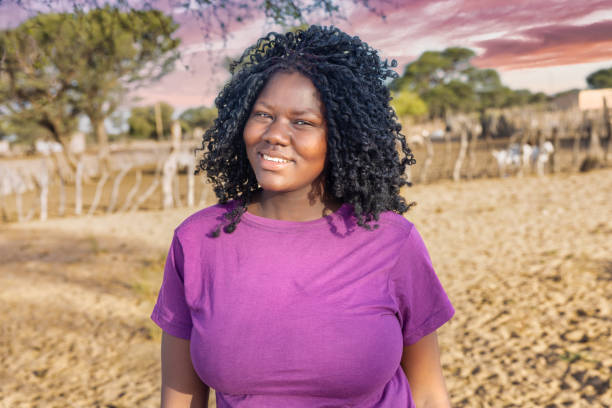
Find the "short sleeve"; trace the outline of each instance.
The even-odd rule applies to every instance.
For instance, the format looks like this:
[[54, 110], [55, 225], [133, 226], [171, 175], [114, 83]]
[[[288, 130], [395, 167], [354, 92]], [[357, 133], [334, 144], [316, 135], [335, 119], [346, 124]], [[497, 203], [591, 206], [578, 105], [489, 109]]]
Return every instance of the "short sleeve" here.
[[404, 345], [410, 345], [415, 343], [423, 337], [433, 332], [449, 320], [454, 315], [454, 310], [434, 270], [426, 247], [416, 228], [413, 225], [402, 247], [398, 260], [390, 275], [390, 290], [397, 307], [397, 313], [401, 327], [404, 341]]
[[157, 301], [152, 313], [151, 318], [162, 330], [174, 336], [186, 339], [190, 339], [192, 324], [190, 311], [186, 302], [184, 286], [184, 256], [182, 247], [175, 232], [165, 265], [163, 279]]

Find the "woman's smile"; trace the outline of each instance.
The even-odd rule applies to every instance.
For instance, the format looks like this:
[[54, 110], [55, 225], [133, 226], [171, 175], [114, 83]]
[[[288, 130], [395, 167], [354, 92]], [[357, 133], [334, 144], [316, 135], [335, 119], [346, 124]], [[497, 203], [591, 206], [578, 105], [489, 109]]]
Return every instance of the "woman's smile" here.
[[249, 161], [259, 184], [264, 191], [280, 193], [297, 193], [306, 199], [308, 193], [313, 190], [313, 183], [321, 178], [325, 164], [327, 149], [327, 131], [323, 106], [317, 90], [309, 78], [297, 72], [280, 72], [273, 75], [263, 89], [254, 104], [249, 118], [244, 129], [243, 136]]
[[261, 164], [262, 168], [273, 171], [283, 169], [294, 162], [281, 156], [278, 156], [273, 153], [266, 153], [260, 152], [259, 156], [261, 160]]

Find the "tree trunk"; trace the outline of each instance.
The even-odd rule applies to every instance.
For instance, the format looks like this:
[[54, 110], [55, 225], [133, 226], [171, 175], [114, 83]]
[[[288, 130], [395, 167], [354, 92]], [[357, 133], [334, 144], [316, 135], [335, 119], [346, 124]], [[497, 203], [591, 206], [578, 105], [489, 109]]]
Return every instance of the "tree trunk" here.
[[49, 170], [47, 166], [44, 166], [35, 177], [39, 188], [40, 210], [40, 221], [46, 221], [48, 217], [48, 194], [50, 178], [49, 174]]
[[468, 138], [467, 129], [463, 128], [462, 127], [461, 131], [461, 137], [460, 148], [458, 156], [454, 166], [453, 175], [453, 180], [456, 182], [460, 180], [461, 174], [461, 170], [468, 146]]
[[101, 176], [106, 173], [110, 173], [111, 169], [110, 164], [110, 151], [107, 132], [104, 123], [104, 118], [91, 121], [95, 130], [96, 138], [98, 145], [99, 174]]
[[[43, 126], [49, 130], [56, 142], [60, 143], [62, 146], [62, 152], [55, 155], [55, 158], [58, 163], [58, 166], [63, 166], [57, 171], [63, 172], [65, 179], [69, 181], [73, 179], [75, 168], [76, 170], [76, 161], [69, 148], [69, 137], [62, 124], [60, 119], [47, 117], [48, 126]], [[60, 160], [60, 156], [65, 160]], [[63, 165], [64, 162], [66, 166]]]

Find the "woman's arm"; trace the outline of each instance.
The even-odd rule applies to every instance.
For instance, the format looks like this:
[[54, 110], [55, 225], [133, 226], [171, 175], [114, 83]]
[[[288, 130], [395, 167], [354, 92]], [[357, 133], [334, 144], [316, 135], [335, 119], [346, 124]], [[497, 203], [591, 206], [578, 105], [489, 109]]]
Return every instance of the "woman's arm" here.
[[208, 406], [209, 387], [203, 384], [195, 372], [191, 361], [190, 352], [190, 341], [173, 336], [163, 332], [161, 350], [162, 374], [161, 408], [204, 408]]
[[407, 377], [412, 393], [413, 399], [417, 408], [450, 408], [450, 403], [444, 380], [440, 363], [440, 356], [436, 333], [434, 332], [424, 337], [414, 344], [404, 347], [401, 361], [401, 365]]

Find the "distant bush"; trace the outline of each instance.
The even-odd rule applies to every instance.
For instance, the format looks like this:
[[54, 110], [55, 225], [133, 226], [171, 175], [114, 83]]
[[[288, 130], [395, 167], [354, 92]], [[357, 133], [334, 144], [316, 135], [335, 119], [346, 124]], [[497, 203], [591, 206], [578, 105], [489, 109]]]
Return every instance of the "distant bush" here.
[[429, 112], [426, 103], [414, 92], [406, 90], [401, 90], [401, 91], [393, 93], [393, 98], [391, 102], [391, 105], [394, 109], [398, 117], [409, 116], [424, 116]]
[[[128, 134], [130, 138], [143, 139], [154, 139], [158, 138], [155, 120], [155, 105], [142, 107], [135, 107], [131, 109], [131, 113], [128, 122], [129, 127]], [[172, 123], [172, 116], [175, 109], [170, 105], [161, 101], [160, 106], [162, 129], [162, 137], [167, 138], [170, 132], [170, 128]]]

